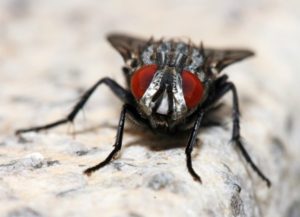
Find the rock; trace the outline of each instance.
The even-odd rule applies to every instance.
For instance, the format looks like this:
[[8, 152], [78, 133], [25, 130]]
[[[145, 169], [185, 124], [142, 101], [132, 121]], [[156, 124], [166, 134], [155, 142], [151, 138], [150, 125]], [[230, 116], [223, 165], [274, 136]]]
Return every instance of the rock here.
[[41, 215], [37, 212], [30, 208], [25, 208], [27, 207], [16, 210], [11, 211], [7, 216], [8, 217], [42, 217], [42, 215]]
[[12, 161], [6, 164], [0, 164], [0, 172], [4, 172], [11, 173], [19, 172], [23, 171], [27, 169], [38, 169], [42, 167], [45, 163], [43, 155], [39, 153], [32, 153], [18, 160]]

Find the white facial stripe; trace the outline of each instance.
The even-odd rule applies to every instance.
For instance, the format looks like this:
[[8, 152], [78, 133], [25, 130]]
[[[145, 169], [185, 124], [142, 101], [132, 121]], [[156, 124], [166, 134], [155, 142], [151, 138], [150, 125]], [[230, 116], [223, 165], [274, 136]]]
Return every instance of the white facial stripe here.
[[163, 76], [163, 72], [162, 71], [158, 71], [155, 75], [155, 76], [151, 82], [148, 88], [141, 99], [141, 105], [143, 105], [143, 109], [147, 115], [150, 115], [152, 113], [152, 109], [154, 105], [154, 104], [152, 101], [152, 99], [154, 95], [158, 90], [160, 86], [161, 80]]
[[[179, 74], [176, 74], [173, 80], [172, 89], [172, 108], [169, 108], [168, 95], [166, 89], [164, 92], [163, 98], [156, 112], [164, 115], [168, 114], [169, 110], [172, 109], [172, 114], [171, 119], [176, 120], [180, 118], [187, 112], [187, 108], [184, 97], [181, 85], [181, 78]], [[143, 110], [147, 115], [151, 115], [153, 111], [152, 110], [156, 103], [152, 101], [152, 100], [157, 91], [159, 90], [161, 81], [164, 73], [163, 71], [158, 71], [140, 101], [140, 105], [141, 105]]]
[[175, 120], [181, 117], [187, 110], [187, 109], [184, 97], [181, 82], [182, 84], [181, 78], [179, 74], [176, 74], [176, 79], [173, 80], [172, 93], [173, 91], [173, 110], [172, 119]]
[[163, 98], [156, 112], [163, 115], [167, 115], [169, 111], [168, 95], [167, 94], [165, 90], [163, 97]]

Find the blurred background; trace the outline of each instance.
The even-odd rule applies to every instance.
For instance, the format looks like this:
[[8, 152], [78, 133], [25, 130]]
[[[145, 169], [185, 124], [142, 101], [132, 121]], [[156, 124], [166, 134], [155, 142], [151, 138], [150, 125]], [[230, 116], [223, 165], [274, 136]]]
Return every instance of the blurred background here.
[[[1, 104], [6, 105], [10, 104], [8, 100], [19, 97], [21, 89], [23, 97], [30, 96], [42, 103], [43, 99], [59, 100], [62, 94], [72, 94], [72, 87], [87, 87], [104, 75], [108, 75], [120, 81], [124, 80], [119, 69], [122, 63], [121, 59], [106, 41], [105, 36], [110, 32], [123, 32], [148, 38], [152, 35], [156, 38], [167, 37], [182, 37], [189, 38], [196, 43], [203, 41], [205, 46], [224, 47], [248, 47], [257, 53], [256, 57], [246, 63], [251, 77], [261, 90], [265, 92], [271, 92], [278, 100], [289, 107], [297, 108], [298, 90], [296, 89], [299, 79], [298, 51], [299, 47], [299, 1], [295, 0], [284, 1], [276, 0], [247, 0], [239, 1], [235, 0], [223, 1], [190, 0], [184, 1], [176, 0], [152, 1], [142, 2], [133, 0], [125, 1], [112, 0], [107, 2], [72, 0], [59, 1], [9, 0], [1, 0], [0, 5], [0, 64]], [[232, 79], [241, 76], [247, 76], [237, 65], [231, 72]], [[0, 129], [4, 130], [10, 124], [5, 122]], [[2, 119], [8, 115], [2, 110]], [[60, 85], [62, 89], [48, 87]]]
[[[225, 70], [237, 86], [246, 120], [251, 121], [251, 115], [247, 115], [247, 106], [252, 104], [261, 105], [248, 112], [257, 114], [256, 118], [273, 134], [283, 138], [284, 148], [288, 153], [289, 163], [282, 165], [284, 171], [291, 166], [293, 177], [291, 183], [286, 185], [282, 191], [270, 195], [270, 202], [264, 216], [284, 216], [293, 217], [300, 216], [299, 182], [300, 176], [299, 156], [300, 152], [299, 116], [300, 104], [299, 98], [300, 66], [299, 56], [300, 44], [300, 0], [294, 0], [185, 0], [154, 0], [148, 1], [128, 0], [124, 1], [120, 0], [99, 1], [93, 0], [0, 0], [0, 156], [2, 164], [18, 155], [14, 148], [5, 146], [6, 141], [13, 138], [13, 131], [17, 128], [57, 119], [68, 112], [81, 93], [99, 79], [105, 76], [112, 77], [120, 83], [125, 84], [121, 71], [122, 60], [118, 53], [108, 44], [105, 37], [109, 32], [122, 32], [146, 38], [176, 37], [189, 38], [197, 44], [202, 41], [206, 47], [245, 47], [254, 51], [256, 56], [240, 64], [235, 65]], [[79, 123], [91, 125], [107, 121], [112, 124], [118, 119], [119, 103], [107, 89], [103, 88], [96, 95], [88, 106], [91, 110], [85, 122], [79, 117]], [[285, 200], [280, 198], [280, 194], [291, 198]], [[6, 209], [0, 207], [0, 213], [6, 213]], [[252, 127], [246, 125], [245, 129]], [[278, 211], [273, 207], [278, 207]], [[62, 132], [66, 131], [63, 127]]]

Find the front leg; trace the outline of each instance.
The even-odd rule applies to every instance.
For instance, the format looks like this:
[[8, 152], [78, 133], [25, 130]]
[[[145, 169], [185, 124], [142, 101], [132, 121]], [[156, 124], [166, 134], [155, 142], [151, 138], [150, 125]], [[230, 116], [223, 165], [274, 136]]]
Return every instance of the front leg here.
[[118, 126], [117, 131], [116, 138], [114, 146], [114, 148], [111, 152], [106, 158], [106, 159], [101, 162], [98, 164], [85, 170], [84, 173], [85, 174], [89, 176], [92, 173], [110, 163], [110, 162], [115, 155], [120, 151], [122, 146], [123, 134], [125, 122], [126, 113], [130, 113], [130, 115], [134, 118], [138, 120], [142, 119], [141, 118], [139, 114], [134, 107], [131, 106], [127, 104], [125, 104], [121, 112]]
[[216, 101], [217, 100], [223, 96], [223, 95], [229, 91], [231, 91], [233, 95], [233, 111], [232, 115], [233, 121], [233, 128], [231, 141], [235, 143], [240, 150], [242, 154], [246, 160], [250, 165], [255, 172], [265, 181], [268, 187], [272, 186], [270, 181], [261, 171], [256, 165], [253, 161], [243, 145], [240, 134], [240, 121], [239, 117], [240, 115], [239, 108], [237, 91], [234, 84], [231, 82], [227, 82], [223, 84], [222, 85], [216, 95], [217, 97]]
[[185, 152], [186, 154], [186, 159], [187, 167], [189, 172], [195, 180], [201, 183], [202, 183], [200, 176], [197, 174], [193, 168], [192, 163], [191, 153], [192, 153], [194, 145], [195, 145], [198, 132], [203, 118], [204, 112], [200, 111], [195, 122], [191, 133], [189, 138]]
[[106, 84], [114, 93], [117, 96], [125, 103], [131, 104], [133, 100], [131, 95], [130, 92], [121, 87], [120, 85], [113, 80], [109, 78], [103, 78], [96, 83], [89, 89], [84, 93], [76, 105], [74, 106], [72, 111], [64, 118], [51, 123], [45, 125], [27, 128], [17, 130], [15, 133], [18, 134], [34, 131], [37, 132], [43, 130], [50, 129], [69, 122], [73, 122], [73, 121], [80, 110], [83, 108], [87, 101], [97, 88], [98, 86], [102, 84]]

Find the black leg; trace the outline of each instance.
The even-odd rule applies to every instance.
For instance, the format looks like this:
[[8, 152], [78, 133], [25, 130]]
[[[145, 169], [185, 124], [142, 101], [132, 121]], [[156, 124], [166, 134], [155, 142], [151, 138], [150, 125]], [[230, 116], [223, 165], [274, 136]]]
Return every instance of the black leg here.
[[244, 147], [242, 141], [241, 142], [240, 129], [240, 125], [239, 114], [240, 116], [238, 101], [238, 97], [236, 89], [233, 83], [229, 82], [227, 82], [222, 85], [222, 87], [217, 95], [218, 99], [221, 97], [230, 90], [232, 91], [233, 95], [233, 114], [232, 112], [233, 121], [232, 142], [234, 142], [240, 150], [242, 154], [246, 160], [250, 165], [255, 172], [265, 181], [268, 187], [272, 186], [270, 181], [261, 171], [256, 165], [253, 161], [248, 153]]
[[113, 80], [109, 78], [104, 78], [100, 80], [89, 89], [85, 92], [79, 101], [74, 107], [67, 117], [51, 123], [45, 125], [34, 127], [22, 129], [17, 130], [15, 133], [17, 134], [34, 131], [37, 132], [43, 130], [49, 129], [69, 122], [73, 122], [74, 119], [78, 113], [83, 107], [89, 98], [99, 85], [103, 83], [107, 85], [123, 102], [127, 103], [131, 103], [132, 101], [132, 95], [126, 90]]
[[202, 111], [198, 114], [197, 119], [194, 125], [188, 141], [188, 143], [185, 151], [186, 155], [186, 159], [187, 167], [189, 172], [195, 180], [200, 182], [201, 184], [202, 182], [200, 176], [196, 173], [194, 169], [193, 170], [191, 154], [193, 150], [193, 148], [196, 142], [198, 132], [203, 118], [204, 112], [203, 113]]
[[137, 112], [134, 108], [129, 106], [130, 105], [125, 104], [121, 112], [118, 126], [116, 138], [114, 146], [114, 148], [111, 152], [106, 158], [105, 160], [96, 165], [85, 170], [84, 173], [85, 174], [89, 176], [92, 173], [108, 164], [120, 149], [121, 149], [122, 145], [123, 133], [125, 122], [126, 113], [129, 112], [131, 115], [139, 117], [137, 116], [139, 116]]

